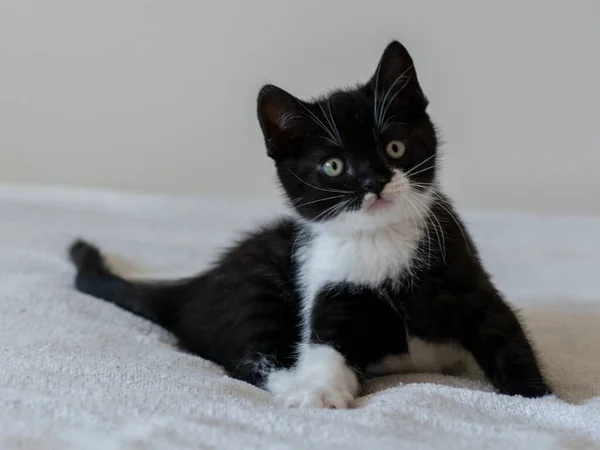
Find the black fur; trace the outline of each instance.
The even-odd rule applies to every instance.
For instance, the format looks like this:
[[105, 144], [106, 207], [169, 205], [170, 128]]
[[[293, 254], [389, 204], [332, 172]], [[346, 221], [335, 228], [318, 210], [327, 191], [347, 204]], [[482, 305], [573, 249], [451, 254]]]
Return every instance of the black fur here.
[[[361, 209], [366, 192], [379, 196], [397, 168], [405, 172], [420, 168], [407, 176], [420, 190], [432, 189], [436, 173], [437, 138], [426, 111], [427, 101], [418, 83], [411, 58], [401, 44], [395, 42], [388, 46], [371, 81], [354, 89], [338, 91], [314, 102], [303, 102], [275, 86], [264, 86], [258, 97], [258, 116], [269, 156], [274, 160], [280, 183], [301, 219], [286, 219], [252, 233], [222, 255], [212, 267], [196, 277], [165, 284], [125, 280], [109, 270], [96, 247], [78, 240], [71, 248], [71, 258], [77, 267], [76, 288], [83, 292], [99, 297], [163, 326], [177, 336], [183, 347], [222, 366], [233, 376], [262, 387], [270, 367], [291, 367], [295, 361], [295, 349], [300, 339], [301, 291], [296, 275], [298, 268], [293, 247], [308, 238], [309, 223], [330, 221], [341, 214]], [[432, 231], [433, 219], [443, 228], [443, 239], [421, 240], [409, 278], [418, 282], [390, 280], [376, 289], [343, 283], [327, 286], [318, 293], [310, 319], [312, 341], [332, 344], [358, 374], [363, 375], [367, 366], [388, 355], [407, 351], [407, 334], [431, 342], [456, 342], [471, 352], [492, 384], [502, 393], [538, 397], [550, 392], [540, 372], [534, 353], [515, 315], [492, 284], [480, 262], [476, 248], [448, 199], [437, 192], [427, 225]], [[323, 163], [332, 157], [341, 158], [347, 169], [339, 176], [331, 178], [323, 174]], [[400, 159], [391, 159], [384, 152], [389, 141], [404, 141], [408, 152]], [[385, 120], [377, 120], [373, 102], [389, 91]], [[335, 122], [338, 135], [327, 135], [322, 124]]]

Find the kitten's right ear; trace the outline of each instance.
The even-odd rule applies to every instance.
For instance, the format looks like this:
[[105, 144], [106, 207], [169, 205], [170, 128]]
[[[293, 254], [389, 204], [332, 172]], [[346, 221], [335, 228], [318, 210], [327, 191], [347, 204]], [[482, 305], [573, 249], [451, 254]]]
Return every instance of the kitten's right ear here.
[[[397, 41], [391, 41], [383, 52], [375, 73], [369, 83], [380, 102], [387, 102], [388, 107], [395, 103], [405, 107], [408, 106], [412, 108], [425, 110], [428, 102], [419, 84], [413, 60], [406, 47]], [[385, 108], [385, 104], [381, 107]]]
[[290, 150], [291, 141], [301, 133], [302, 116], [299, 110], [302, 104], [301, 101], [287, 92], [273, 85], [264, 85], [259, 93], [257, 100], [257, 112], [258, 118], [264, 137], [268, 156], [275, 158], [283, 155]]

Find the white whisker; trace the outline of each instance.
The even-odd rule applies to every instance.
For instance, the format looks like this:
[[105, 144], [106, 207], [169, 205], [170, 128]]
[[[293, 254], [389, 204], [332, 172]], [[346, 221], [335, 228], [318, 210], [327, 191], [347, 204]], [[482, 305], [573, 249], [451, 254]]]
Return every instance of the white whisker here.
[[406, 69], [403, 73], [399, 75], [388, 89], [381, 103], [382, 108], [379, 113], [379, 116], [376, 123], [381, 124], [383, 120], [385, 117], [383, 113], [383, 109], [388, 109], [385, 107], [389, 95], [390, 93], [393, 89], [398, 81], [403, 78], [406, 73], [414, 67], [412, 65]]
[[325, 201], [343, 197], [346, 195], [334, 195], [336, 196], [332, 196], [315, 200], [298, 205], [295, 205], [296, 208], [298, 208], [312, 204]]
[[446, 199], [437, 192], [429, 185], [424, 184], [420, 183], [411, 183], [411, 185], [418, 188], [422, 188], [426, 189], [438, 199], [435, 203], [435, 205], [443, 209], [450, 217], [455, 223], [459, 229], [461, 233], [466, 246], [468, 251], [469, 247], [469, 242], [467, 238], [466, 234], [460, 222], [455, 215], [446, 205]]
[[414, 173], [412, 172], [417, 169], [425, 163], [433, 158], [435, 158], [436, 154], [437, 153], [434, 153], [424, 160], [422, 161], [418, 164], [405, 173], [406, 177], [407, 176]]
[[330, 103], [329, 98], [327, 100], [327, 104], [332, 127], [339, 142], [341, 143], [342, 141], [339, 131], [333, 116]]
[[337, 141], [335, 141], [330, 138], [325, 136], [319, 135], [319, 137], [327, 141], [333, 145], [337, 147], [339, 147], [340, 146]]
[[[341, 144], [336, 138], [329, 128], [326, 126], [324, 124], [311, 110], [302, 103], [299, 103], [309, 115], [317, 125], [319, 125], [326, 133], [329, 137], [329, 139], [334, 145], [341, 146]], [[321, 106], [319, 102], [319, 106]]]
[[324, 117], [328, 124], [330, 128], [330, 133], [336, 138], [338, 143], [341, 143], [341, 138], [338, 130], [332, 115], [331, 110], [329, 99], [327, 99], [327, 103], [329, 114], [328, 114], [320, 103], [317, 103], [322, 112]]
[[331, 189], [321, 188], [317, 186], [315, 186], [307, 182], [294, 173], [291, 169], [287, 170], [297, 179], [301, 182], [308, 186], [318, 190], [328, 192], [342, 194], [352, 194], [355, 192], [351, 191], [347, 191], [335, 189]]
[[[445, 243], [445, 239], [444, 230], [439, 220], [428, 205], [427, 205], [420, 199], [416, 195], [409, 193], [411, 197], [425, 207], [428, 213], [428, 216], [438, 239], [438, 243], [440, 246], [443, 261], [445, 262], [446, 252]], [[432, 220], [433, 218], [437, 223], [437, 228]]]
[[323, 211], [313, 219], [311, 220], [316, 221], [317, 221], [322, 218], [326, 220], [327, 219], [334, 214], [340, 209], [346, 206], [352, 199], [348, 199], [348, 200], [338, 202], [338, 203], [330, 207]]
[[377, 67], [376, 73], [375, 76], [374, 97], [374, 106], [373, 113], [374, 121], [377, 127], [381, 126], [380, 125], [377, 120], [378, 116], [378, 92], [379, 78], [381, 66], [381, 62], [380, 62]]
[[469, 249], [469, 243], [465, 232], [462, 226], [459, 221], [449, 208], [445, 204], [445, 199], [435, 191], [431, 190], [431, 191], [440, 201], [435, 204], [442, 208], [450, 217], [455, 223], [459, 229], [462, 235], [464, 241], [468, 251]]
[[[409, 75], [406, 80], [404, 84], [398, 89], [388, 101], [382, 113], [382, 120], [384, 120], [386, 116], [388, 110], [391, 105], [395, 99], [399, 94], [399, 93], [403, 91], [410, 81], [413, 75]], [[386, 122], [384, 123], [387, 123], [387, 119]]]
[[403, 115], [402, 111], [401, 113], [394, 114], [388, 118], [387, 118], [385, 122], [380, 128], [382, 133], [384, 133], [387, 129], [387, 128], [393, 124], [400, 125], [408, 125], [404, 122], [392, 122], [392, 121], [395, 117]]
[[415, 176], [432, 169], [435, 168], [435, 164], [424, 168], [416, 172], [410, 173], [410, 176]]
[[316, 103], [319, 107], [328, 126], [329, 126], [328, 130], [329, 134], [335, 138], [336, 140], [338, 137], [334, 132], [334, 127], [330, 120], [329, 116], [328, 116], [320, 102]]
[[427, 264], [430, 265], [431, 261], [431, 255], [432, 251], [431, 242], [431, 236], [428, 228], [422, 215], [423, 214], [420, 214], [418, 209], [411, 200], [409, 196], [407, 196], [406, 199], [411, 207], [414, 209], [418, 216], [425, 231], [427, 239], [428, 249], [427, 260]]

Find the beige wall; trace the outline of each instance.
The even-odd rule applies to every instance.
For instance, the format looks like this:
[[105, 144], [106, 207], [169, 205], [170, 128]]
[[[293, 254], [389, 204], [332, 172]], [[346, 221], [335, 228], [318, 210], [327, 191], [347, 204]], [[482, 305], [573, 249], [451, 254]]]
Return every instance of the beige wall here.
[[600, 99], [600, 4], [597, 0], [413, 1], [388, 0], [218, 1], [164, 0], [1, 0], [0, 5], [0, 182], [27, 182], [101, 186], [176, 193], [213, 193], [227, 195], [275, 195], [271, 164], [264, 154], [255, 115], [255, 96], [262, 83], [274, 82], [302, 97], [320, 93], [335, 85], [351, 84], [370, 75], [385, 44], [393, 37], [402, 40], [414, 55], [424, 88], [431, 99], [431, 113], [442, 129], [445, 142], [444, 175], [446, 186], [461, 206], [600, 213], [600, 133], [598, 104]]

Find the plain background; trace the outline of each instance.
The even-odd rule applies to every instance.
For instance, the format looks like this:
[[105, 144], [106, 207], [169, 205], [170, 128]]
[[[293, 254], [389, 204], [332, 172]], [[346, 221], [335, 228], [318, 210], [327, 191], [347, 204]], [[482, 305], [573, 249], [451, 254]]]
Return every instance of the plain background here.
[[273, 82], [303, 98], [369, 78], [385, 45], [393, 38], [401, 40], [412, 52], [423, 88], [431, 101], [430, 113], [444, 133], [443, 182], [459, 206], [484, 209], [600, 213], [600, 151], [599, 101], [600, 97], [600, 2], [596, 0], [507, 0], [495, 2], [478, 0], [386, 0], [220, 1], [178, 0], [0, 0], [0, 182], [93, 186], [182, 194], [211, 194], [223, 196], [275, 196], [272, 164], [265, 155], [255, 114], [255, 97], [262, 83]]

